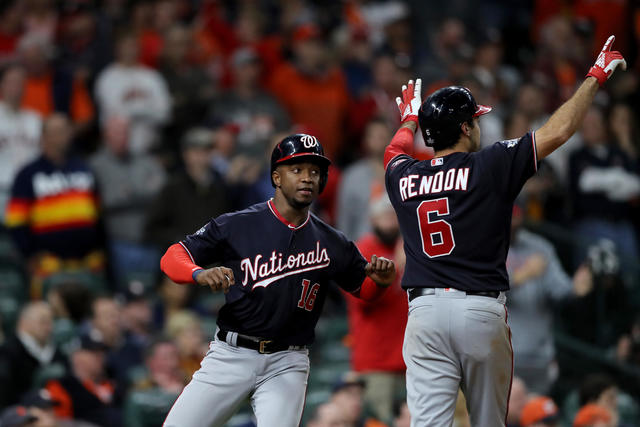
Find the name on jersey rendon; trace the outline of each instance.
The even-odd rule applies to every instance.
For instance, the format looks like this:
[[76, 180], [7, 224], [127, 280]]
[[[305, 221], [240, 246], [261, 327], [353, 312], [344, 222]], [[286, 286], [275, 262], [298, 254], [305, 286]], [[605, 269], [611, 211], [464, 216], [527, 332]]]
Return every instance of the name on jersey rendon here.
[[[247, 284], [250, 276], [252, 281], [254, 281], [252, 288], [261, 287], [266, 287], [271, 283], [281, 278], [291, 275], [307, 271], [323, 268], [329, 266], [330, 260], [326, 248], [320, 248], [320, 241], [317, 241], [315, 250], [295, 254], [291, 254], [286, 258], [286, 262], [283, 262], [283, 254], [279, 252], [273, 251], [270, 257], [260, 264], [260, 262], [263, 257], [261, 253], [254, 257], [253, 261], [249, 258], [244, 258], [240, 264], [241, 270], [245, 273], [242, 283], [243, 287]], [[263, 279], [256, 282], [256, 279]]]
[[[402, 201], [412, 198], [420, 196], [455, 190], [460, 191], [467, 191], [469, 172], [469, 167], [464, 168], [453, 168], [446, 171], [439, 171], [435, 174], [422, 176], [415, 174], [404, 177], [399, 180], [399, 188]], [[432, 159], [436, 161], [442, 159]]]

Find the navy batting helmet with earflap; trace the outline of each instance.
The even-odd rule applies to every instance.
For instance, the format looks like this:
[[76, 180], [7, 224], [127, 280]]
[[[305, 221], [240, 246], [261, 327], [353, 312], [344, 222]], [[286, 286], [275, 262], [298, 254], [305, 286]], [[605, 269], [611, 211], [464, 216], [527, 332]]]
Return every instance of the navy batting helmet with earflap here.
[[[328, 168], [331, 162], [324, 154], [324, 150], [316, 137], [306, 134], [295, 134], [286, 137], [279, 143], [275, 147], [272, 153], [271, 160], [271, 175], [278, 165], [305, 162], [312, 162], [318, 164], [321, 168], [321, 173], [319, 191], [321, 193], [325, 187], [328, 177]], [[274, 187], [273, 177], [271, 181]]]
[[425, 143], [429, 146], [433, 146], [437, 151], [454, 145], [460, 137], [462, 123], [469, 122], [474, 118], [487, 113], [491, 111], [491, 107], [477, 104], [471, 93], [467, 88], [459, 86], [449, 86], [438, 90], [431, 94], [421, 105], [418, 115], [419, 124]]

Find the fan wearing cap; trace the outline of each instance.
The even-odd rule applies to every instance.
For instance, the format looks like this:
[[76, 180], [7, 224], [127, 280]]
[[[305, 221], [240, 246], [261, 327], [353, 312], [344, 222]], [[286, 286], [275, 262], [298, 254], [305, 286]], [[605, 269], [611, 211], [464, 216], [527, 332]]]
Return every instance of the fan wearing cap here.
[[386, 425], [372, 417], [368, 417], [365, 410], [365, 403], [364, 399], [365, 387], [365, 380], [353, 372], [349, 371], [341, 375], [333, 385], [332, 392], [329, 402], [336, 405], [343, 417], [347, 425], [351, 426], [374, 427], [383, 427]]
[[201, 364], [167, 416], [164, 427], [222, 426], [242, 401], [250, 398], [259, 426], [299, 426], [304, 404], [309, 367], [308, 347], [314, 340], [314, 331], [331, 281], [357, 297], [369, 299], [379, 296], [396, 278], [393, 261], [372, 254], [369, 263], [360, 253], [354, 243], [310, 213], [310, 207], [327, 184], [329, 161], [316, 137], [307, 133], [286, 136], [273, 149], [271, 160], [271, 180], [276, 192], [273, 198], [240, 211], [222, 215], [210, 221], [199, 230], [169, 248], [161, 260], [161, 268], [175, 283], [203, 285], [225, 293], [226, 304], [218, 312], [216, 338]]
[[[520, 138], [501, 141], [480, 149], [481, 130], [478, 117], [491, 111], [490, 107], [477, 104], [468, 88], [457, 86], [444, 87], [431, 94], [422, 103], [421, 80], [409, 81], [397, 99], [402, 124], [385, 151], [384, 164], [387, 191], [398, 217], [406, 255], [406, 263], [401, 285], [409, 294], [409, 315], [405, 333], [403, 357], [407, 366], [407, 401], [414, 426], [451, 426], [458, 387], [463, 388], [473, 427], [505, 427], [513, 367], [513, 353], [505, 303], [509, 282], [506, 266], [513, 203], [526, 181], [537, 171], [538, 163], [567, 141], [580, 125], [600, 86], [604, 84], [618, 66], [627, 68], [621, 53], [610, 50], [614, 37], [610, 36], [579, 89], [537, 130], [527, 133]], [[414, 137], [419, 126], [426, 144], [434, 149], [434, 159], [421, 161], [412, 157]]]
[[573, 422], [573, 427], [614, 427], [618, 424], [614, 421], [614, 417], [606, 407], [595, 404], [587, 404], [580, 409], [576, 415]]
[[520, 420], [520, 427], [558, 427], [559, 417], [558, 408], [551, 398], [543, 396], [536, 396], [538, 397], [531, 398], [525, 405], [521, 413]]
[[106, 375], [105, 360], [105, 354], [108, 350], [107, 345], [95, 336], [88, 334], [80, 337], [73, 348], [70, 357], [70, 371], [60, 379], [53, 379], [48, 382], [45, 387], [51, 399], [56, 402], [54, 409], [55, 415], [62, 419], [77, 419], [97, 424], [106, 427], [115, 427], [121, 425], [121, 413], [117, 401], [119, 397], [114, 384]]

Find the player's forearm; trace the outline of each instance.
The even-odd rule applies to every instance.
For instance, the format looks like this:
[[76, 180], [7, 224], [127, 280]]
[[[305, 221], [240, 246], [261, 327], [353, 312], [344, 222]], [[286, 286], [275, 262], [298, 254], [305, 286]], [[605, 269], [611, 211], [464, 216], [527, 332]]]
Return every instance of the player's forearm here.
[[414, 134], [417, 129], [416, 123], [412, 121], [403, 123], [392, 139], [390, 143], [385, 150], [384, 157], [384, 162], [383, 164], [385, 169], [390, 161], [395, 157], [399, 155], [404, 154], [411, 156], [413, 155], [413, 150]]
[[194, 284], [193, 273], [198, 270], [202, 270], [203, 269], [194, 263], [186, 249], [181, 245], [177, 243], [169, 247], [168, 249], [161, 259], [160, 263], [161, 269], [170, 279], [179, 284]]
[[547, 156], [569, 139], [576, 131], [581, 124], [587, 111], [591, 105], [599, 86], [597, 80], [593, 77], [587, 77], [580, 87], [571, 98], [560, 107], [554, 113], [542, 127], [535, 132], [536, 145], [538, 158], [541, 159]]

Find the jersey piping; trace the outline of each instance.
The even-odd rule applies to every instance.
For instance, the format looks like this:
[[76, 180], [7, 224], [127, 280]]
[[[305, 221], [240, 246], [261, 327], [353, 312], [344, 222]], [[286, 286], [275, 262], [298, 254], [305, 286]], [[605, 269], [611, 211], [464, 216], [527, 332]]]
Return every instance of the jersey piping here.
[[303, 223], [298, 226], [292, 223], [282, 216], [276, 208], [273, 202], [273, 199], [270, 199], [267, 203], [270, 210], [277, 219], [284, 224], [289, 228], [294, 230], [298, 230], [305, 226], [308, 223], [310, 216], [309, 212], [307, 212], [307, 217]]

